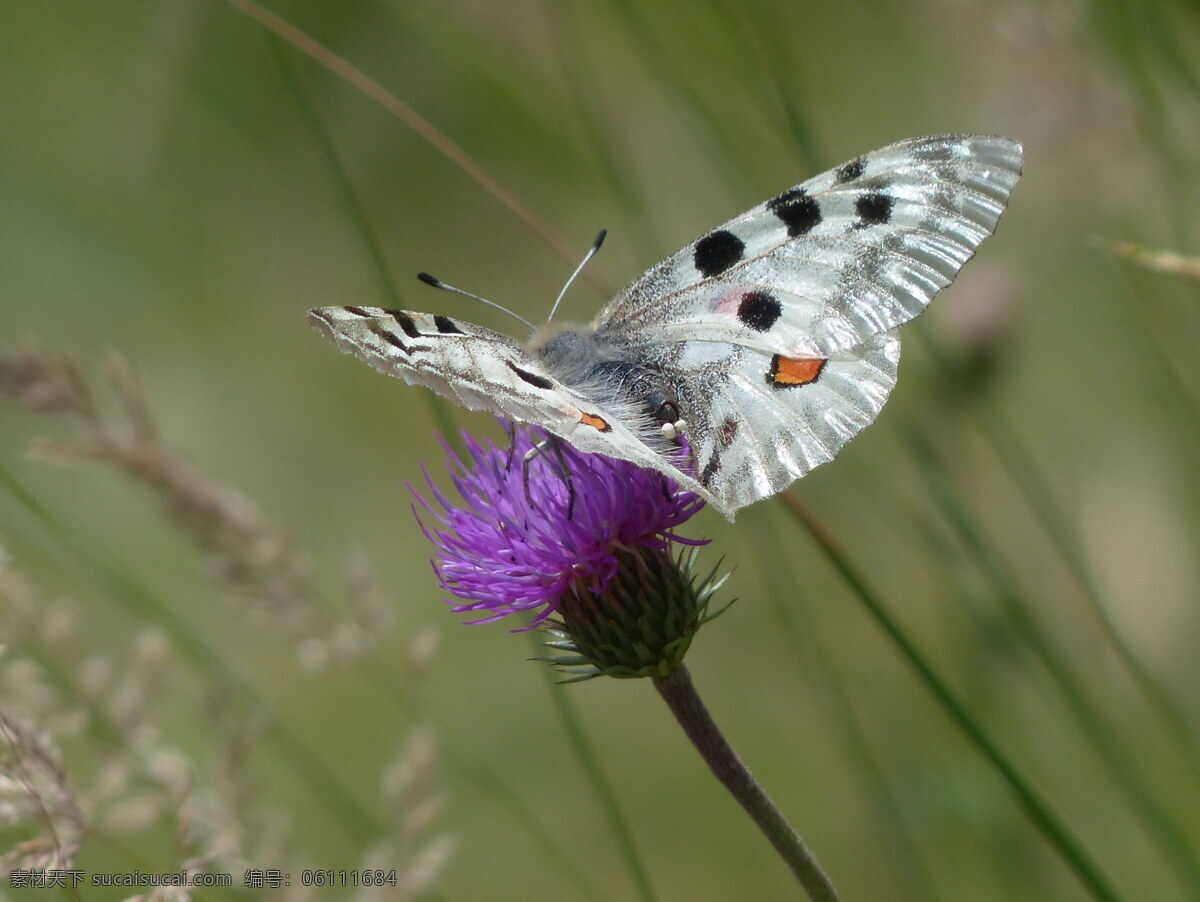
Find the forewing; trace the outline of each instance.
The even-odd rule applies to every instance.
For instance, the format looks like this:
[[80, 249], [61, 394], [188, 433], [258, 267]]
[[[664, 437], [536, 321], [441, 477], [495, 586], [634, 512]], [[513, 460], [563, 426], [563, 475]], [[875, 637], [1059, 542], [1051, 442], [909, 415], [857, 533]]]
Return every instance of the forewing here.
[[605, 398], [592, 398], [555, 379], [513, 339], [482, 327], [438, 315], [373, 307], [337, 306], [311, 309], [308, 314], [313, 327], [334, 341], [341, 351], [359, 357], [383, 373], [427, 387], [469, 409], [482, 409], [515, 420], [536, 425], [586, 451], [624, 459], [662, 472], [711, 501], [712, 495], [644, 443], [626, 424], [629, 412], [605, 404]]
[[308, 316], [313, 327], [333, 340], [342, 352], [357, 356], [381, 372], [429, 388], [468, 409], [482, 409], [527, 421], [547, 421], [566, 414], [548, 408], [541, 396], [533, 391], [534, 383], [547, 377], [527, 368], [522, 349], [514, 340], [497, 332], [441, 316], [373, 307], [339, 306], [310, 309]]
[[937, 291], [951, 282], [982, 240], [994, 230], [1022, 168], [1022, 147], [1015, 140], [994, 136], [944, 135], [906, 140], [872, 152], [815, 177], [728, 222], [650, 269], [605, 307], [593, 324], [600, 334], [640, 344], [697, 339], [735, 343], [772, 353], [829, 356], [893, 329], [922, 312]]

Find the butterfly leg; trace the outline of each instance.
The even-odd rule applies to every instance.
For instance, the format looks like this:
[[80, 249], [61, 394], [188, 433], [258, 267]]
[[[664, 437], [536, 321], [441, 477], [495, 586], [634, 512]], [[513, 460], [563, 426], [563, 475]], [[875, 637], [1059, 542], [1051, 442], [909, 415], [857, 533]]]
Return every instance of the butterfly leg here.
[[546, 454], [547, 450], [553, 450], [556, 464], [555, 470], [567, 487], [568, 493], [567, 520], [572, 519], [575, 500], [575, 492], [572, 478], [562, 454], [561, 443], [555, 436], [549, 436], [542, 441], [536, 444], [524, 455], [522, 463], [522, 479], [526, 500], [532, 504], [529, 480], [529, 469], [532, 462], [535, 458]]
[[563, 480], [567, 488], [568, 494], [568, 503], [566, 516], [568, 521], [573, 519], [573, 512], [576, 496], [573, 482], [570, 470], [563, 455], [562, 447], [562, 442], [555, 440], [552, 445], [559, 465], [559, 473]]
[[516, 448], [516, 425], [514, 421], [510, 420], [503, 421], [505, 431], [509, 441], [509, 449], [504, 468], [506, 473], [511, 470]]

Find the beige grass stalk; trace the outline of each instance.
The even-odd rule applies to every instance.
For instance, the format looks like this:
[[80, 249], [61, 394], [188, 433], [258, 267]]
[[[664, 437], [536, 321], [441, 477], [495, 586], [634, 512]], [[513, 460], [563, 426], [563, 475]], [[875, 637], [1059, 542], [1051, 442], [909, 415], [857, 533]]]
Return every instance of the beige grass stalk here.
[[346, 616], [332, 621], [317, 604], [309, 576], [310, 564], [286, 530], [269, 521], [241, 494], [208, 478], [162, 441], [142, 386], [122, 357], [110, 353], [92, 375], [74, 358], [29, 348], [0, 353], [0, 391], [31, 412], [55, 415], [73, 425], [80, 432], [77, 440], [42, 441], [36, 446], [41, 453], [57, 460], [84, 460], [109, 465], [158, 496], [169, 519], [206, 555], [216, 581], [230, 597], [248, 605], [292, 636], [302, 660], [311, 670], [366, 654], [391, 624], [390, 610], [380, 598], [364, 556], [352, 555], [348, 570]]
[[[210, 685], [196, 719], [211, 724], [214, 755], [207, 767], [170, 744], [157, 721], [160, 691], [180, 677], [169, 641], [152, 628], [135, 636], [132, 649], [94, 649], [65, 667], [85, 639], [71, 635], [75, 617], [68, 604], [49, 605], [0, 555], [0, 630], [10, 646], [0, 660], [4, 707], [0, 712], [0, 738], [7, 746], [0, 805], [23, 818], [25, 837], [11, 850], [0, 849], [0, 866], [69, 867], [84, 838], [124, 850], [124, 838], [153, 827], [173, 834], [178, 860], [159, 870], [218, 871], [239, 875], [245, 867], [277, 866], [292, 870], [328, 865], [291, 846], [289, 818], [260, 798], [250, 768], [266, 716]], [[0, 353], [0, 392], [33, 413], [55, 415], [78, 430], [76, 439], [37, 444], [57, 459], [108, 464], [159, 497], [170, 520], [208, 556], [219, 587], [245, 604], [241, 610], [287, 627], [304, 662], [314, 666], [371, 655], [390, 620], [363, 554], [352, 554], [347, 573], [347, 617], [333, 622], [319, 614], [307, 576], [307, 560], [284, 530], [270, 523], [240, 494], [207, 478], [161, 441], [146, 396], [127, 365], [113, 355], [92, 372], [73, 357], [28, 349]], [[427, 892], [445, 870], [454, 843], [434, 826], [442, 811], [436, 748], [427, 729], [416, 729], [379, 775], [383, 831], [360, 851], [359, 866], [397, 871], [398, 887], [359, 887], [355, 902], [414, 899]], [[402, 659], [407, 689], [420, 680], [435, 652], [435, 637], [427, 631], [413, 637]], [[160, 889], [133, 897], [141, 902], [168, 902], [193, 898], [186, 889]], [[297, 885], [263, 895], [271, 900], [320, 899], [321, 893]], [[64, 760], [70, 760], [74, 786], [66, 785]]]

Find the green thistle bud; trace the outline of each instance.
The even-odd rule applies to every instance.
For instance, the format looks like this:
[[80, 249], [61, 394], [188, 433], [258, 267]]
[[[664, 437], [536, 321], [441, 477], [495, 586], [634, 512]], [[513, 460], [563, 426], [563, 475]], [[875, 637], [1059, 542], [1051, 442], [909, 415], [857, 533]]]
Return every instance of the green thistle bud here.
[[538, 658], [554, 664], [571, 675], [567, 683], [603, 675], [621, 678], [665, 676], [680, 665], [699, 627], [724, 610], [708, 613], [709, 602], [728, 576], [714, 580], [717, 568], [698, 581], [693, 566], [698, 549], [690, 548], [674, 558], [664, 550], [644, 546], [617, 549], [618, 570], [601, 593], [591, 592], [586, 584], [576, 584], [563, 595], [557, 610], [558, 619], [549, 621], [546, 631], [551, 638], [546, 645], [564, 654]]

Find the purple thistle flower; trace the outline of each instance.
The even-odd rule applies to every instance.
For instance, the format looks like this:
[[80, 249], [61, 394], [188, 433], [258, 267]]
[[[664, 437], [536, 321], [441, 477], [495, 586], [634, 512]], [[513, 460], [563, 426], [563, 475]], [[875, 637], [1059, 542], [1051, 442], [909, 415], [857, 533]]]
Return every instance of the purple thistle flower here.
[[512, 450], [463, 435], [469, 459], [465, 462], [447, 448], [449, 469], [461, 502], [445, 498], [424, 470], [429, 490], [440, 511], [413, 490], [424, 511], [436, 522], [427, 525], [414, 507], [423, 531], [436, 548], [433, 566], [442, 587], [464, 603], [451, 602], [454, 612], [477, 612], [486, 615], [469, 623], [489, 622], [519, 611], [537, 611], [527, 628], [537, 627], [558, 608], [565, 596], [581, 592], [602, 595], [629, 555], [652, 551], [668, 557], [673, 543], [696, 547], [708, 541], [683, 538], [673, 532], [704, 505], [702, 498], [680, 490], [664, 476], [626, 461], [580, 452], [563, 442], [530, 461], [528, 494], [523, 484], [522, 461], [540, 435], [522, 427], [515, 429]]

